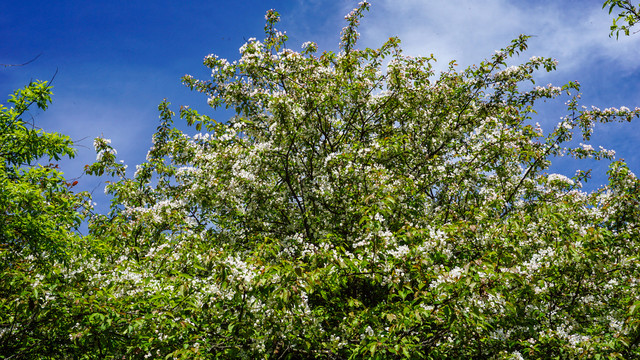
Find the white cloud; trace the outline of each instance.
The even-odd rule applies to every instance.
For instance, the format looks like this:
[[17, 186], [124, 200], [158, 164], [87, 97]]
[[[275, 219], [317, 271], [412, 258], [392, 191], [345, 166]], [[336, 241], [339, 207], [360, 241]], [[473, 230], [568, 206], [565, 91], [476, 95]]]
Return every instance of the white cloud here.
[[573, 72], [598, 60], [612, 61], [625, 70], [639, 69], [640, 45], [637, 38], [620, 37], [620, 42], [608, 37], [611, 18], [601, 7], [601, 2], [594, 0], [578, 3], [568, 1], [550, 2], [532, 2], [500, 0], [475, 1], [471, 0], [382, 0], [374, 3], [361, 29], [366, 46], [376, 46], [390, 36], [399, 36], [406, 52], [412, 55], [428, 55], [432, 52], [439, 61], [440, 67], [454, 59], [464, 66], [474, 64], [491, 55], [493, 51], [509, 44], [510, 40], [522, 33], [535, 36], [529, 40], [530, 47], [526, 59], [532, 55], [553, 57], [560, 61], [559, 71]]

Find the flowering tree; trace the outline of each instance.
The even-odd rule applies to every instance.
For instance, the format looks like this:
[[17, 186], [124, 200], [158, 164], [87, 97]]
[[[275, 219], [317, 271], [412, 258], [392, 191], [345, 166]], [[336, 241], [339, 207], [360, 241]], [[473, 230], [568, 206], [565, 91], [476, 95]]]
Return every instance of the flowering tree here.
[[[508, 66], [528, 45], [523, 35], [479, 65], [459, 71], [454, 64], [437, 76], [432, 69], [433, 57], [405, 57], [395, 37], [376, 49], [357, 49], [357, 25], [370, 4], [363, 2], [346, 19], [338, 53], [319, 52], [315, 43], [305, 43], [300, 53], [286, 47], [287, 35], [277, 30], [278, 12], [267, 12], [264, 42], [251, 39], [240, 48], [241, 58], [233, 62], [210, 55], [203, 62], [213, 73], [207, 82], [185, 75], [183, 83], [207, 96], [210, 107], [235, 109], [235, 115], [223, 123], [183, 105], [179, 116], [202, 133], [190, 136], [173, 127], [174, 114], [166, 101], [159, 106], [161, 120], [146, 160], [130, 178], [106, 139], [96, 139], [97, 160], [86, 172], [117, 177], [105, 190], [114, 197], [110, 214], [93, 216], [89, 234], [76, 249], [79, 260], [66, 265], [61, 277], [74, 288], [68, 292], [68, 338], [59, 342], [58, 351], [78, 357], [173, 358], [268, 358], [281, 359], [412, 358], [632, 358], [640, 355], [639, 208], [640, 183], [622, 160], [611, 161], [608, 186], [589, 194], [580, 190], [590, 173], [580, 171], [571, 177], [546, 172], [556, 156], [614, 160], [613, 151], [573, 142], [574, 135], [588, 143], [595, 123], [633, 120], [640, 110], [583, 108], [579, 105], [578, 84], [534, 86], [536, 70], [552, 71], [556, 65], [553, 59], [534, 57], [520, 64]], [[536, 102], [568, 95], [567, 112], [559, 124], [546, 132], [532, 118]]]

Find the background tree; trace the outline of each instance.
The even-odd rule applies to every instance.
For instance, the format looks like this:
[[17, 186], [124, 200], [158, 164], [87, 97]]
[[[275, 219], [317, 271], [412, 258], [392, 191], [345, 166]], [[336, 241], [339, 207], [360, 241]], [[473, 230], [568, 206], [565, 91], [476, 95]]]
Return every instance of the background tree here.
[[45, 110], [51, 100], [51, 86], [42, 81], [36, 81], [17, 91], [9, 97], [10, 109], [0, 104], [0, 354], [0, 358], [36, 358], [44, 354], [56, 354], [57, 344], [68, 338], [68, 330], [64, 325], [66, 300], [58, 295], [73, 285], [60, 282], [61, 265], [71, 260], [71, 248], [78, 237], [75, 231], [80, 224], [86, 203], [85, 194], [74, 194], [71, 189], [77, 182], [68, 182], [55, 163], [43, 164], [46, 160], [57, 161], [64, 156], [74, 157], [73, 142], [68, 136], [46, 132], [36, 126], [28, 110], [34, 103], [40, 110]]
[[[34, 82], [23, 89], [15, 92], [8, 101], [14, 105], [9, 109], [0, 105], [0, 155], [2, 170], [2, 207], [3, 211], [2, 234], [2, 255], [8, 258], [32, 256], [44, 259], [51, 257], [62, 258], [65, 253], [64, 247], [66, 231], [80, 222], [76, 214], [69, 218], [62, 216], [66, 213], [75, 214], [72, 210], [77, 200], [67, 189], [73, 185], [65, 182], [61, 173], [54, 164], [44, 166], [36, 162], [46, 156], [51, 160], [60, 160], [62, 156], [74, 156], [70, 137], [54, 133], [47, 133], [23, 119], [29, 107], [35, 103], [42, 110], [47, 109], [47, 103], [50, 102], [51, 88], [46, 82]], [[11, 261], [3, 263], [8, 266]]]

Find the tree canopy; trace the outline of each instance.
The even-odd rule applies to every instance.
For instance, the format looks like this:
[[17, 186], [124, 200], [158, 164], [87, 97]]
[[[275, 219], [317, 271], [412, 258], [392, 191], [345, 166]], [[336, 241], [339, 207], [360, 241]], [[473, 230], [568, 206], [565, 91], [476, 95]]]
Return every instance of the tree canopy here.
[[[287, 47], [287, 36], [276, 28], [280, 15], [274, 10], [267, 12], [264, 40], [249, 39], [240, 49], [240, 59], [231, 62], [211, 54], [204, 59], [212, 79], [183, 78], [184, 85], [205, 95], [211, 109], [232, 109], [236, 115], [223, 122], [183, 105], [178, 116], [201, 133], [189, 135], [173, 125], [175, 115], [167, 101], [159, 105], [160, 121], [146, 160], [129, 176], [107, 139], [95, 139], [97, 161], [86, 168], [87, 173], [114, 176], [105, 189], [113, 198], [109, 214], [90, 214], [88, 235], [80, 237], [69, 232], [88, 207], [77, 198], [55, 213], [69, 214], [54, 233], [55, 250], [47, 267], [6, 261], [1, 276], [22, 281], [0, 296], [0, 351], [7, 358], [166, 358], [373, 359], [526, 358], [632, 358], [640, 356], [640, 203], [640, 181], [612, 151], [588, 145], [595, 124], [632, 120], [640, 115], [640, 108], [585, 108], [579, 103], [579, 83], [539, 86], [535, 82], [536, 72], [556, 70], [555, 60], [534, 56], [519, 62], [527, 48], [528, 36], [520, 36], [479, 64], [460, 71], [453, 61], [443, 73], [433, 71], [434, 58], [403, 55], [399, 39], [391, 38], [376, 49], [357, 47], [359, 22], [370, 5], [365, 0], [347, 16], [338, 52], [319, 52], [317, 44], [307, 41], [299, 52]], [[591, 193], [580, 190], [590, 174], [582, 170], [573, 175], [549, 173], [552, 159], [563, 156], [610, 161], [609, 184]], [[545, 130], [534, 117], [538, 102], [566, 99], [566, 114], [557, 125]], [[2, 255], [26, 260], [36, 248], [29, 241], [4, 233]], [[29, 152], [26, 159], [71, 153], [63, 137], [64, 142]], [[56, 197], [70, 197], [64, 180], [53, 180]]]

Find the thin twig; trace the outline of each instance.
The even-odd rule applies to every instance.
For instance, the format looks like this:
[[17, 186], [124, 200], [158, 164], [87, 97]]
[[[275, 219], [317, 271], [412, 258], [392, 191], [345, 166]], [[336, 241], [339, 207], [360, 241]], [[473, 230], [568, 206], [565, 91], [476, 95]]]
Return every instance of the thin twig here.
[[0, 65], [5, 67], [22, 66], [27, 65], [33, 62], [39, 58], [43, 53], [41, 53], [32, 59], [24, 63], [20, 64], [0, 64]]

